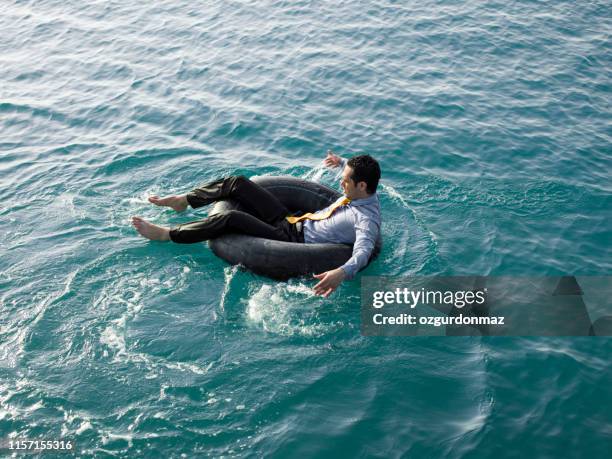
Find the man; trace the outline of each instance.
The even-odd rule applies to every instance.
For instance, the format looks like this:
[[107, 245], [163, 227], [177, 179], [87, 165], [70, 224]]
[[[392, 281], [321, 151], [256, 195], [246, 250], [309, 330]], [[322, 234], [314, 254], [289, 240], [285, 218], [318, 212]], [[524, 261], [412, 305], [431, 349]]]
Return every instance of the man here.
[[335, 269], [314, 275], [319, 281], [314, 288], [315, 294], [327, 297], [346, 279], [352, 279], [357, 272], [366, 265], [371, 255], [380, 231], [381, 219], [380, 206], [376, 191], [381, 174], [378, 162], [368, 155], [356, 156], [347, 161], [329, 151], [323, 163], [330, 168], [344, 166], [340, 184], [346, 198], [343, 202], [338, 201], [313, 215], [298, 217], [287, 217], [289, 211], [274, 195], [243, 176], [233, 176], [212, 182], [195, 189], [188, 194], [163, 197], [151, 196], [148, 200], [155, 205], [170, 207], [179, 212], [184, 211], [187, 207], [198, 208], [216, 201], [229, 198], [238, 200], [246, 211], [231, 210], [170, 229], [153, 224], [137, 216], [132, 218], [132, 223], [142, 236], [151, 240], [193, 243], [215, 238], [229, 231], [233, 231], [271, 239], [293, 242], [316, 243], [338, 243], [353, 244], [352, 256], [345, 264]]

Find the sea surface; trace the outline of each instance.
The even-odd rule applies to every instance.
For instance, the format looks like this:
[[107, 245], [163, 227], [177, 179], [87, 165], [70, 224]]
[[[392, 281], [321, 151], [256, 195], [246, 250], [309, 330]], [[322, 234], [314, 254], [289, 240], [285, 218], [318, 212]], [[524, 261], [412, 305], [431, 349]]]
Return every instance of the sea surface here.
[[364, 275], [608, 275], [612, 274], [611, 18], [610, 1], [203, 1], [1, 1], [0, 7], [0, 437], [72, 439], [81, 457], [426, 457], [430, 458], [531, 457], [605, 457], [612, 447], [611, 340], [604, 338], [367, 338], [360, 335], [360, 276], [344, 283], [328, 300], [313, 296], [311, 278], [279, 283], [228, 266], [205, 246], [147, 242], [129, 225], [132, 214], [169, 226], [206, 216], [207, 208], [178, 213], [149, 205], [148, 195], [182, 193], [203, 182], [228, 174], [295, 176], [338, 187], [338, 174], [321, 166], [327, 148], [345, 156], [368, 152], [380, 160], [384, 250]]

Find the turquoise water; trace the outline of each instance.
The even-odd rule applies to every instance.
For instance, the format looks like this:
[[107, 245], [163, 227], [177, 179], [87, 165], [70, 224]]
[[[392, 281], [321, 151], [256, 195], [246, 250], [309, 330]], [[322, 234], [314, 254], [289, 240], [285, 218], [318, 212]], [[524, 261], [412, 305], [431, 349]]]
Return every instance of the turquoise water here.
[[612, 441], [610, 339], [363, 338], [359, 333], [359, 275], [327, 300], [312, 296], [310, 279], [279, 283], [228, 267], [203, 245], [184, 246], [145, 242], [128, 223], [132, 214], [170, 225], [206, 215], [206, 209], [178, 214], [148, 205], [147, 195], [182, 192], [201, 182], [228, 174], [285, 174], [335, 185], [338, 178], [320, 165], [328, 147], [346, 156], [368, 151], [381, 161], [384, 250], [366, 275], [492, 274], [497, 275], [609, 275], [612, 271], [610, 107], [612, 79], [609, 3], [457, 1], [379, 2], [171, 2], [5, 2], [0, 21], [0, 436], [74, 439], [82, 456], [136, 457], [252, 456], [297, 457], [304, 455], [407, 457], [604, 457]]

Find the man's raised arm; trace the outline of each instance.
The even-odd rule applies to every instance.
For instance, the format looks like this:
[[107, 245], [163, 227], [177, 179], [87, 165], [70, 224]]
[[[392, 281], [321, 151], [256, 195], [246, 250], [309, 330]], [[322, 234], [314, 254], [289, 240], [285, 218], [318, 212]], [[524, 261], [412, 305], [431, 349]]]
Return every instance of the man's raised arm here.
[[346, 165], [347, 161], [346, 159], [334, 154], [332, 150], [328, 150], [327, 153], [326, 157], [324, 160], [324, 165], [331, 168], [343, 167]]

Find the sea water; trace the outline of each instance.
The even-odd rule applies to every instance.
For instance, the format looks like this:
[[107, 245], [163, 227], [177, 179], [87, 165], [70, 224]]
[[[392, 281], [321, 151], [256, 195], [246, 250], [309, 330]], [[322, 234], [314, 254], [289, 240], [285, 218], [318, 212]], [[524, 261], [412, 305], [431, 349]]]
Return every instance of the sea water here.
[[6, 1], [0, 10], [0, 437], [72, 439], [82, 456], [153, 457], [235, 456], [426, 457], [603, 457], [612, 441], [610, 340], [602, 338], [367, 338], [360, 335], [360, 275], [345, 283], [327, 300], [313, 295], [311, 278], [279, 283], [230, 267], [203, 245], [148, 243], [129, 224], [133, 214], [167, 226], [206, 217], [207, 208], [178, 213], [148, 204], [148, 195], [182, 193], [198, 184], [225, 175], [291, 175], [338, 187], [338, 175], [321, 167], [327, 148], [345, 156], [368, 152], [380, 160], [384, 249], [365, 275], [609, 275], [612, 269], [610, 117], [611, 75], [609, 2], [529, 1], [282, 2], [278, 1], [138, 2]]

